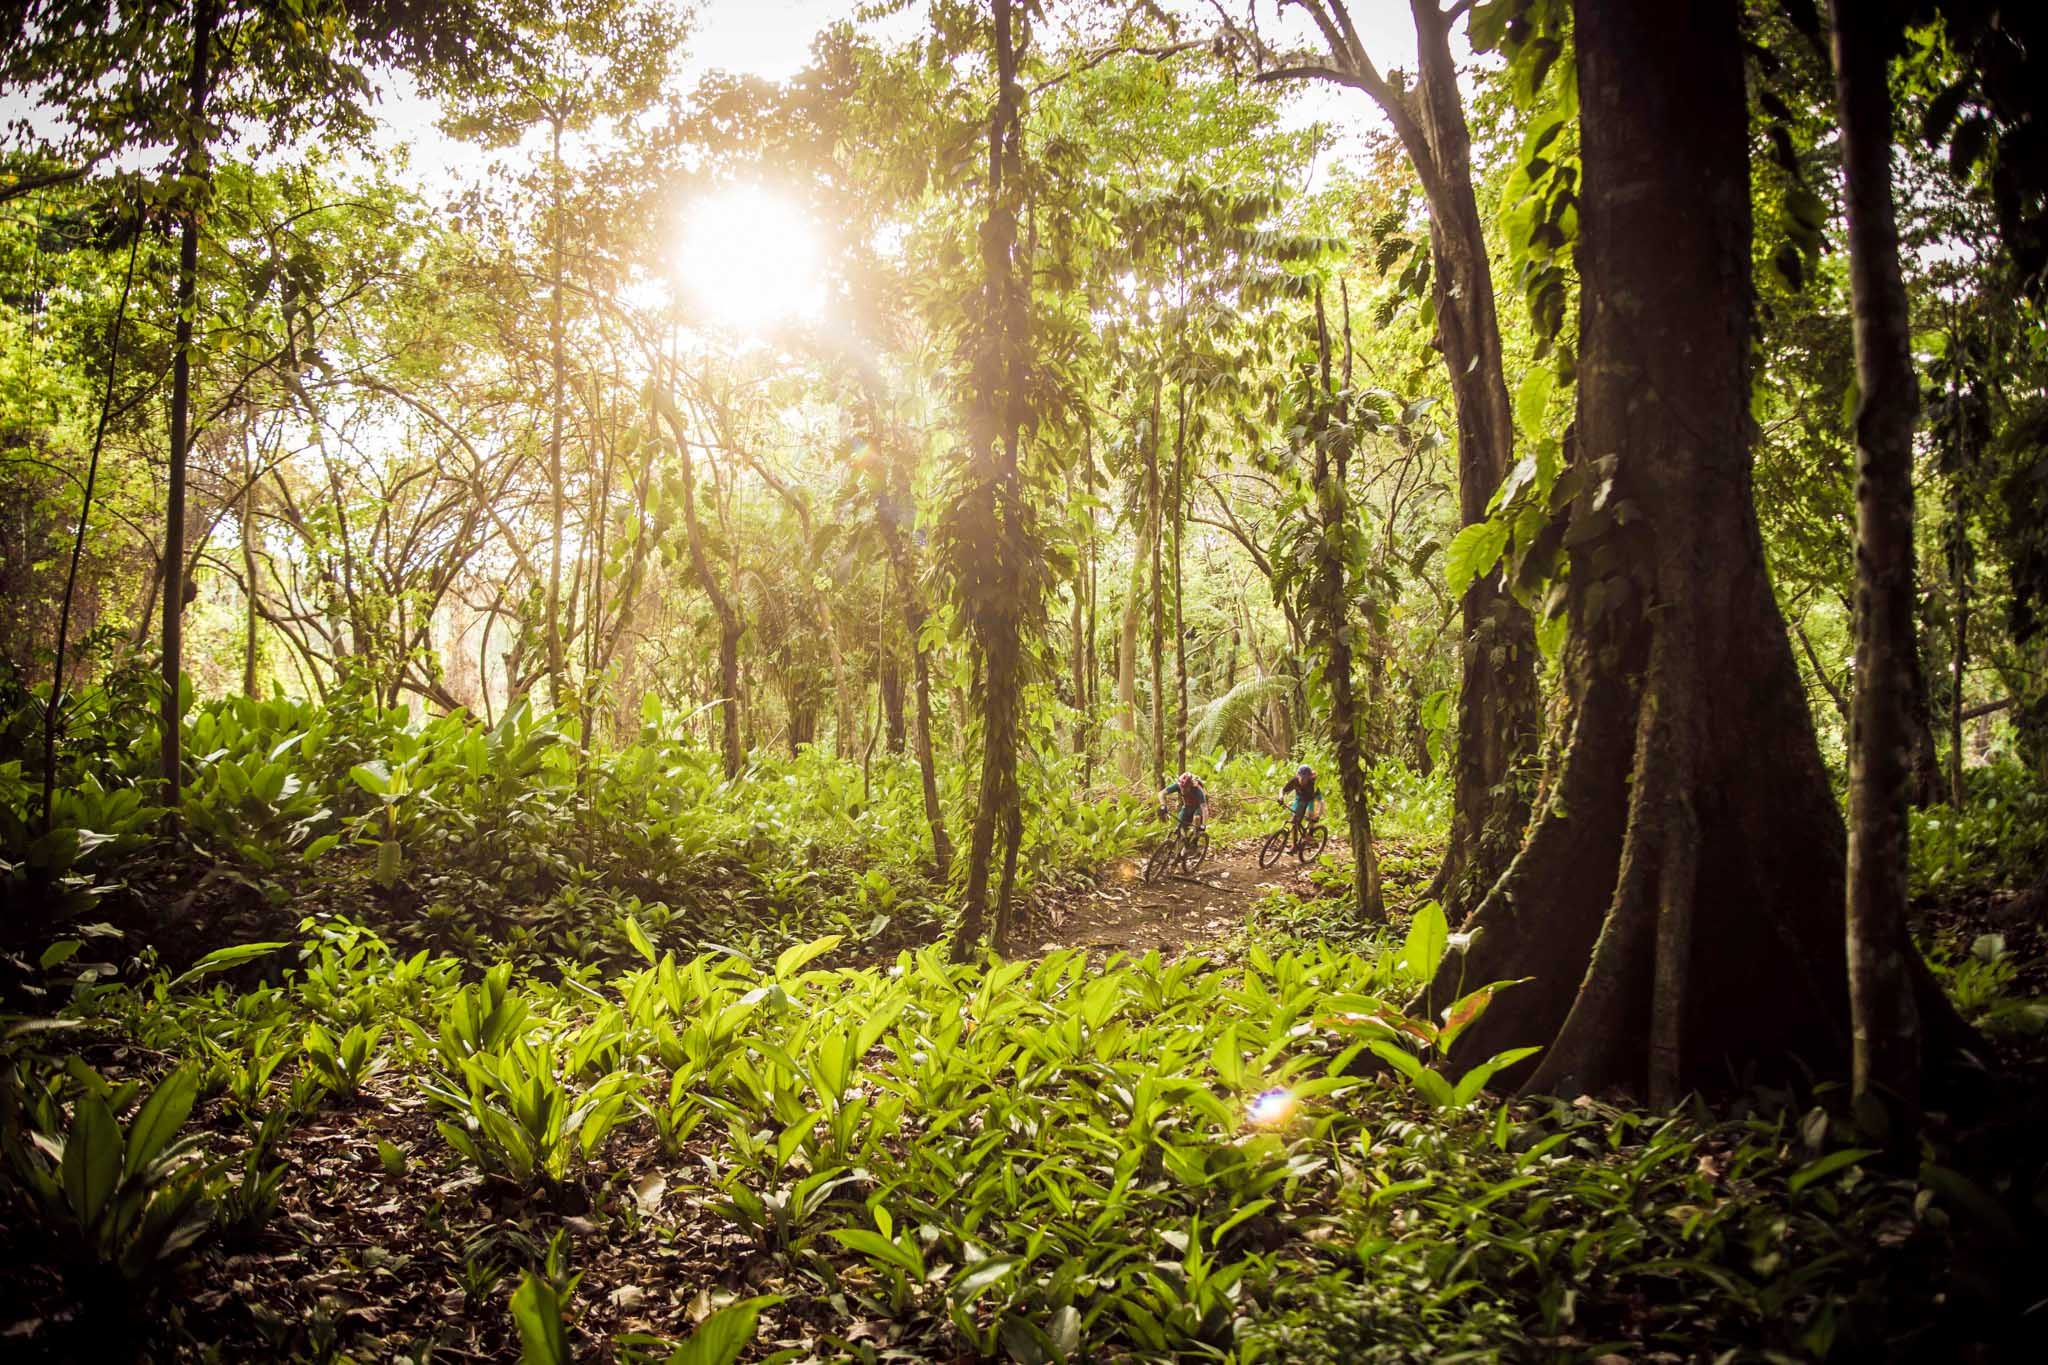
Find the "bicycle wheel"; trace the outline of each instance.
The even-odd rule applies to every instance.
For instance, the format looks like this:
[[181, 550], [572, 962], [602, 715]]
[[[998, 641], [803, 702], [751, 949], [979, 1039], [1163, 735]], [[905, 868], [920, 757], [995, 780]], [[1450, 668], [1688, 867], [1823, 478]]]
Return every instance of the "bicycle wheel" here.
[[1148, 883], [1159, 880], [1172, 864], [1179, 841], [1178, 833], [1174, 832], [1163, 837], [1150, 856], [1143, 871], [1142, 880]]
[[1258, 864], [1261, 869], [1270, 868], [1280, 860], [1287, 850], [1289, 830], [1284, 826], [1269, 835], [1262, 846], [1258, 858]]
[[1306, 864], [1315, 860], [1322, 852], [1327, 844], [1329, 835], [1327, 827], [1319, 823], [1310, 827], [1305, 833], [1297, 850], [1297, 855], [1301, 863]]
[[1191, 874], [1200, 868], [1210, 852], [1210, 839], [1206, 830], [1201, 830], [1185, 841], [1179, 861], [1183, 871]]

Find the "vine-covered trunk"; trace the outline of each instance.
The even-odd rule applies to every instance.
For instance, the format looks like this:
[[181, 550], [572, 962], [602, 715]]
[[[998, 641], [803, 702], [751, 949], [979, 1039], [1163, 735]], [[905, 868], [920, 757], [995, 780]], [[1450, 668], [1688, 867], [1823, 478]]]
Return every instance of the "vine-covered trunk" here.
[[[973, 485], [961, 513], [971, 525], [987, 530], [990, 542], [976, 552], [991, 555], [995, 589], [976, 592], [966, 612], [982, 661], [982, 772], [956, 955], [963, 957], [987, 929], [998, 951], [1011, 947], [1016, 862], [1022, 835], [1021, 795], [1017, 779], [1017, 749], [1022, 703], [1025, 556], [1029, 554], [1020, 455], [1023, 393], [1022, 354], [1028, 343], [1028, 273], [1021, 280], [1015, 262], [1018, 223], [1015, 199], [1021, 180], [1021, 93], [1016, 73], [1023, 40], [1016, 32], [1012, 0], [993, 0], [997, 94], [988, 129], [988, 212], [981, 231], [983, 286], [987, 304], [975, 356]], [[1002, 838], [1002, 859], [991, 906], [989, 883], [997, 834]]]
[[1348, 619], [1351, 598], [1347, 550], [1351, 537], [1348, 472], [1351, 435], [1345, 407], [1350, 401], [1350, 363], [1348, 348], [1342, 396], [1332, 381], [1329, 340], [1320, 288], [1315, 299], [1321, 387], [1317, 395], [1314, 476], [1318, 518], [1315, 576], [1311, 586], [1313, 630], [1325, 653], [1325, 677], [1331, 697], [1330, 720], [1340, 790], [1344, 798], [1353, 863], [1354, 903], [1359, 916], [1373, 921], [1386, 917], [1370, 817], [1371, 801], [1360, 737], [1353, 679], [1352, 622]]
[[163, 580], [161, 658], [161, 773], [164, 786], [163, 799], [174, 823], [182, 782], [181, 681], [183, 612], [186, 602], [185, 559], [186, 469], [190, 440], [190, 387], [191, 353], [197, 306], [197, 256], [203, 205], [196, 200], [207, 174], [203, 128], [210, 81], [209, 66], [216, 15], [214, 0], [197, 0], [193, 20], [191, 63], [187, 83], [189, 125], [185, 155], [187, 186], [181, 210], [180, 252], [177, 274], [169, 454], [162, 573]]
[[1854, 1095], [1859, 1098], [1883, 1094], [1914, 1110], [1919, 1102], [1920, 1048], [1908, 926], [1908, 819], [1916, 742], [1927, 730], [1913, 723], [1918, 671], [1914, 613], [1913, 441], [1919, 391], [1910, 353], [1910, 324], [1893, 206], [1891, 164], [1893, 138], [1887, 26], [1879, 13], [1832, 0], [1833, 51], [1842, 134], [1858, 391], [1856, 683], [1852, 702], [1846, 914]]
[[1825, 1073], [1848, 1061], [1848, 1000], [1841, 920], [1844, 839], [1784, 624], [1766, 574], [1752, 498], [1748, 371], [1751, 290], [1747, 112], [1736, 0], [1678, 0], [1655, 8], [1579, 2], [1575, 30], [1583, 122], [1579, 432], [1563, 674], [1568, 710], [1555, 770], [1522, 850], [1473, 916], [1470, 948], [1445, 960], [1427, 1004], [1438, 1009], [1460, 988], [1527, 976], [1460, 1040], [1458, 1060], [1477, 1061], [1513, 1045], [1548, 1044], [1539, 1060], [1506, 1073], [1543, 1092], [1647, 1091], [1654, 1102], [1799, 1064]]

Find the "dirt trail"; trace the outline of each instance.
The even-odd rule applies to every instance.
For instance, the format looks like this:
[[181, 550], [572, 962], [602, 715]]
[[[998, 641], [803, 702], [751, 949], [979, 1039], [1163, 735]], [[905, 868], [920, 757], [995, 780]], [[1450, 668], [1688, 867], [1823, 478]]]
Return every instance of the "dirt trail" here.
[[1216, 848], [1195, 876], [1173, 875], [1149, 886], [1141, 879], [1143, 856], [1114, 864], [1092, 891], [1067, 898], [1048, 908], [1049, 929], [1035, 945], [1042, 953], [1068, 947], [1143, 953], [1156, 948], [1166, 954], [1232, 937], [1240, 928], [1253, 904], [1275, 887], [1308, 892], [1307, 871], [1291, 858], [1264, 872], [1257, 865], [1258, 839]]

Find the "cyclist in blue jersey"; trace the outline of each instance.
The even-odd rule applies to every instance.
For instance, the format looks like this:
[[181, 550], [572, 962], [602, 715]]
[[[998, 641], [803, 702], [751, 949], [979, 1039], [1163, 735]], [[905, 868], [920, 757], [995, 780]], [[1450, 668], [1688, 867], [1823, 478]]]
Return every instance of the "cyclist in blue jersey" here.
[[[1299, 842], [1304, 823], [1319, 820], [1323, 812], [1323, 800], [1318, 788], [1314, 768], [1303, 763], [1281, 789], [1281, 799], [1289, 805], [1292, 812], [1292, 841]], [[1291, 793], [1292, 801], [1286, 802]]]
[[1192, 826], [1196, 832], [1204, 828], [1208, 798], [1204, 787], [1191, 773], [1183, 772], [1176, 781], [1167, 785], [1160, 793], [1160, 806], [1162, 813], [1166, 813], [1168, 797], [1177, 797], [1179, 802], [1178, 823], [1183, 829]]

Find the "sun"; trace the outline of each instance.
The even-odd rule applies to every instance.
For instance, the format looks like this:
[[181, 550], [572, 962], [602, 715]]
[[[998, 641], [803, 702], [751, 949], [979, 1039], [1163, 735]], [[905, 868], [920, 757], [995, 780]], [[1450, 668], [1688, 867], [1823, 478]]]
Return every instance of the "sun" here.
[[785, 323], [813, 318], [822, 308], [821, 247], [818, 235], [799, 205], [786, 196], [760, 186], [737, 186], [693, 201], [684, 208], [676, 263], [687, 312], [698, 320], [741, 333], [760, 334]]

